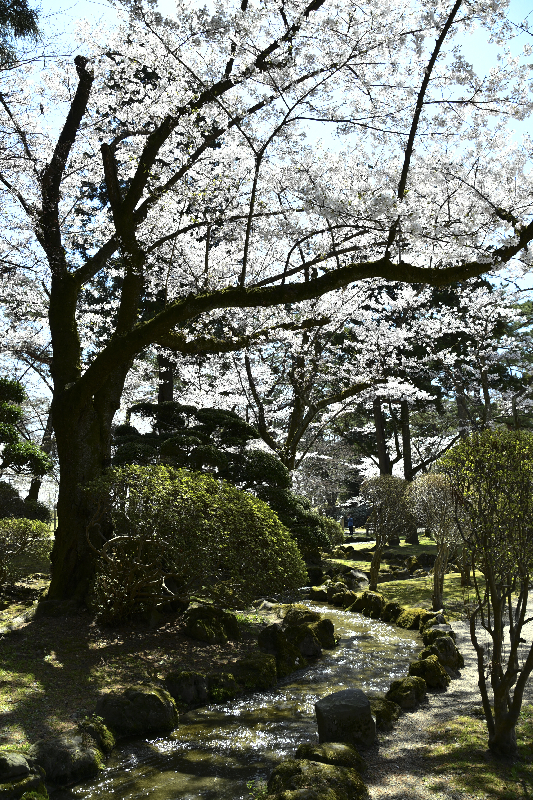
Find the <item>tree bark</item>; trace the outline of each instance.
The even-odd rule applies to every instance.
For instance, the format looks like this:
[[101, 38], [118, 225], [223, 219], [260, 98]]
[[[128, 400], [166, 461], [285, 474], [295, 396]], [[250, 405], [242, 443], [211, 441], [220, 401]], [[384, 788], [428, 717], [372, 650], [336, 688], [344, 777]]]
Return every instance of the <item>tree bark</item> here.
[[174, 398], [174, 366], [171, 360], [160, 352], [157, 356], [158, 372], [158, 395], [157, 400], [158, 404], [165, 402], [172, 402]]
[[387, 448], [383, 414], [381, 407], [381, 402], [379, 398], [375, 398], [373, 402], [373, 409], [378, 457], [379, 468], [381, 475], [388, 475], [392, 474], [392, 467]]
[[443, 607], [443, 583], [444, 573], [446, 569], [447, 562], [448, 548], [447, 544], [445, 543], [439, 545], [433, 571], [433, 584], [432, 607], [432, 611], [440, 611]]
[[[41, 443], [41, 450], [48, 455], [51, 455], [53, 444], [53, 433], [52, 414], [50, 409], [47, 420]], [[33, 475], [26, 500], [38, 501], [39, 493], [42, 483], [42, 476], [34, 476]]]
[[383, 549], [377, 546], [376, 547], [372, 559], [370, 567], [369, 590], [373, 591], [377, 591], [379, 573]]
[[404, 467], [404, 479], [411, 482], [413, 478], [412, 451], [411, 446], [410, 422], [409, 415], [409, 406], [407, 400], [403, 399], [400, 406], [401, 412], [402, 447]]

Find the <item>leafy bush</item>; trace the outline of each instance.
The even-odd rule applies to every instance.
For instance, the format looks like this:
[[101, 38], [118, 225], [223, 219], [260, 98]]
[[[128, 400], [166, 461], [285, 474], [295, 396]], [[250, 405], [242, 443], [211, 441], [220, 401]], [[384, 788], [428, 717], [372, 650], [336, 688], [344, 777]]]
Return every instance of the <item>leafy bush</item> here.
[[39, 520], [42, 522], [50, 522], [51, 518], [50, 512], [47, 506], [39, 501], [21, 499], [18, 490], [5, 481], [0, 481], [0, 518], [12, 517]]
[[[456, 522], [471, 553], [473, 577], [477, 605], [472, 614], [470, 635], [477, 654], [479, 687], [489, 734], [489, 747], [495, 755], [507, 757], [516, 755], [516, 728], [526, 683], [533, 669], [533, 644], [528, 640], [525, 653], [520, 653], [523, 628], [530, 614], [527, 608], [533, 569], [533, 433], [499, 429], [483, 431], [464, 438], [440, 460], [440, 467], [448, 478], [454, 497]], [[485, 641], [479, 642], [476, 623], [483, 629]], [[484, 582], [477, 580], [476, 569], [484, 575]]]
[[52, 545], [49, 527], [41, 521], [26, 519], [6, 518], [8, 519], [0, 519], [0, 549], [2, 556], [0, 563], [0, 584], [11, 583], [35, 570], [35, 566], [40, 566], [41, 562], [49, 559]]
[[324, 534], [325, 533], [332, 545], [342, 544], [344, 541], [344, 527], [338, 522], [330, 517], [321, 517]]
[[[306, 581], [305, 567], [295, 543], [276, 515], [265, 503], [251, 495], [211, 476], [161, 465], [144, 467], [132, 465], [113, 469], [89, 488], [98, 506], [88, 537], [100, 555], [93, 590], [93, 603], [103, 621], [114, 622], [128, 618], [133, 612], [176, 598], [184, 599], [194, 594], [228, 606], [237, 607], [262, 594], [278, 592], [301, 585]], [[103, 536], [104, 522], [113, 526], [110, 539]]]
[[388, 475], [381, 475], [367, 480], [361, 485], [361, 494], [371, 510], [368, 522], [372, 524], [376, 545], [371, 565], [369, 587], [372, 591], [377, 588], [377, 581], [382, 554], [390, 537], [404, 535], [412, 526], [413, 519], [406, 498], [407, 481], [399, 477]]
[[329, 550], [332, 543], [328, 534], [329, 518], [323, 517], [311, 508], [310, 501], [305, 497], [297, 495], [288, 488], [282, 488], [275, 486], [262, 486], [255, 488], [257, 495], [263, 500], [275, 511], [282, 523], [290, 532], [296, 541], [301, 552], [304, 556], [309, 552], [317, 548]]
[[409, 486], [407, 490], [407, 499], [418, 521], [426, 530], [426, 534], [432, 537], [437, 545], [437, 555], [433, 569], [433, 587], [432, 606], [435, 611], [440, 610], [443, 606], [444, 575], [447, 567], [448, 558], [455, 553], [462, 541], [455, 519], [455, 507], [452, 486], [444, 474], [439, 472], [432, 472], [416, 478]]

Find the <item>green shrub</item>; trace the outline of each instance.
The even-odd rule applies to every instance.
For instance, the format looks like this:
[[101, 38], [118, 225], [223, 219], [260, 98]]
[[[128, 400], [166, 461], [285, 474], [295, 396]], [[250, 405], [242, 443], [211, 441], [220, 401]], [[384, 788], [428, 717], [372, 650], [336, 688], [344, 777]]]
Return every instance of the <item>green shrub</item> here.
[[48, 525], [38, 520], [7, 518], [0, 520], [0, 551], [2, 555], [0, 563], [0, 583], [13, 582], [23, 576], [35, 571], [35, 567], [39, 566], [43, 559], [49, 560], [52, 542]]
[[[301, 585], [306, 581], [305, 567], [295, 543], [274, 512], [259, 499], [211, 476], [165, 466], [130, 466], [112, 469], [89, 488], [99, 508], [92, 524], [90, 537], [99, 554], [96, 578], [93, 589], [93, 603], [102, 619], [112, 623], [126, 618], [136, 611], [176, 597], [187, 598], [193, 594], [229, 606], [238, 607], [263, 594], [278, 592]], [[113, 537], [97, 545], [101, 523], [104, 519], [112, 525]]]
[[330, 550], [332, 543], [327, 532], [328, 518], [321, 516], [311, 508], [310, 501], [305, 497], [297, 495], [288, 488], [282, 488], [275, 486], [255, 487], [255, 493], [275, 511], [282, 523], [290, 532], [296, 541], [300, 550], [304, 555], [317, 548]]
[[45, 504], [38, 501], [22, 499], [17, 489], [5, 481], [0, 481], [0, 518], [12, 517], [39, 520], [43, 522], [50, 522], [51, 518], [50, 511]]

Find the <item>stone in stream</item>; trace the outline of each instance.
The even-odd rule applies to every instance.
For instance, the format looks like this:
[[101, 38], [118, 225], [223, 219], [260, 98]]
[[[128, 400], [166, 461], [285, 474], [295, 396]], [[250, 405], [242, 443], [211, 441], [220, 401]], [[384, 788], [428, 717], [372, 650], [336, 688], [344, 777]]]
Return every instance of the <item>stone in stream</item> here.
[[305, 659], [298, 650], [287, 638], [280, 625], [275, 622], [261, 630], [258, 636], [258, 644], [261, 651], [275, 656], [278, 677], [282, 678], [294, 671], [304, 667], [308, 664]]
[[229, 640], [238, 640], [242, 637], [237, 619], [234, 614], [222, 610], [211, 606], [195, 606], [188, 609], [184, 617], [184, 633], [194, 639], [210, 644], [225, 643]]
[[153, 733], [170, 732], [178, 725], [178, 716], [175, 701], [167, 691], [155, 686], [144, 686], [130, 687], [121, 692], [112, 692], [101, 696], [97, 702], [95, 713], [102, 718], [105, 724], [118, 736], [143, 736]]
[[91, 738], [86, 742], [82, 734], [75, 736], [62, 735], [52, 739], [41, 740], [31, 747], [31, 754], [44, 770], [47, 782], [57, 785], [67, 785], [95, 777], [104, 766], [103, 754]]
[[368, 790], [356, 770], [340, 766], [301, 759], [283, 761], [274, 770], [267, 784], [267, 795], [265, 800], [330, 800], [366, 800], [369, 796]]
[[446, 689], [450, 682], [450, 676], [439, 661], [437, 655], [430, 655], [423, 659], [412, 662], [409, 666], [409, 675], [420, 677], [424, 679], [428, 687], [436, 689]]
[[334, 623], [328, 618], [323, 618], [318, 621], [309, 624], [309, 628], [313, 631], [324, 649], [333, 649], [337, 643], [334, 634]]
[[426, 695], [427, 688], [425, 680], [421, 677], [415, 676], [411, 676], [395, 680], [391, 683], [390, 690], [386, 693], [386, 699], [396, 703], [403, 709], [410, 709], [414, 708], [423, 700]]
[[21, 753], [12, 751], [8, 751], [0, 753], [0, 800], [17, 800], [24, 794], [31, 791], [41, 793], [46, 797], [44, 782], [44, 770], [30, 757]]
[[425, 659], [432, 655], [436, 656], [441, 664], [446, 668], [456, 671], [464, 667], [464, 659], [462, 655], [458, 650], [452, 638], [448, 636], [440, 636], [435, 639], [433, 643], [425, 648], [419, 655], [419, 659]]
[[370, 698], [370, 704], [372, 713], [376, 720], [376, 726], [378, 730], [388, 731], [392, 730], [401, 713], [401, 707], [395, 702], [382, 698]]
[[339, 691], [322, 698], [315, 703], [315, 710], [318, 726], [319, 742], [342, 742], [364, 748], [372, 745], [376, 737], [376, 723], [371, 712], [370, 701], [363, 691], [355, 688]]
[[180, 670], [169, 673], [165, 679], [165, 685], [167, 690], [177, 703], [189, 706], [196, 706], [205, 704], [208, 700], [207, 683], [206, 677], [201, 673], [195, 671], [185, 670]]
[[363, 757], [357, 752], [356, 748], [349, 744], [338, 742], [331, 742], [322, 744], [310, 743], [304, 743], [299, 746], [295, 754], [296, 759], [301, 759], [351, 768], [360, 773], [364, 773], [367, 769], [367, 764]]
[[285, 628], [284, 633], [290, 643], [306, 658], [319, 658], [322, 654], [322, 650], [320, 642], [316, 635], [310, 626], [305, 624], [298, 625], [290, 625]]

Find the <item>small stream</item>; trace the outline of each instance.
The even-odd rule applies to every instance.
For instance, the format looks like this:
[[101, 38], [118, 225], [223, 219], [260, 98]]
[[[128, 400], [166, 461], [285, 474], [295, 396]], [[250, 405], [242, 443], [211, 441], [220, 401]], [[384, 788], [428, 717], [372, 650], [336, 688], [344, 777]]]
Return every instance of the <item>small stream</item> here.
[[317, 740], [314, 704], [319, 697], [347, 688], [358, 687], [370, 695], [387, 690], [392, 680], [405, 675], [409, 665], [421, 647], [419, 635], [361, 615], [313, 603], [306, 604], [332, 619], [340, 645], [306, 669], [293, 674], [274, 690], [256, 693], [224, 704], [206, 706], [181, 715], [179, 728], [169, 737], [125, 742], [114, 750], [106, 768], [97, 778], [67, 790], [53, 792], [52, 800], [137, 800], [245, 800], [249, 797], [248, 782], [266, 780], [274, 766], [281, 760], [292, 755], [299, 743]]

